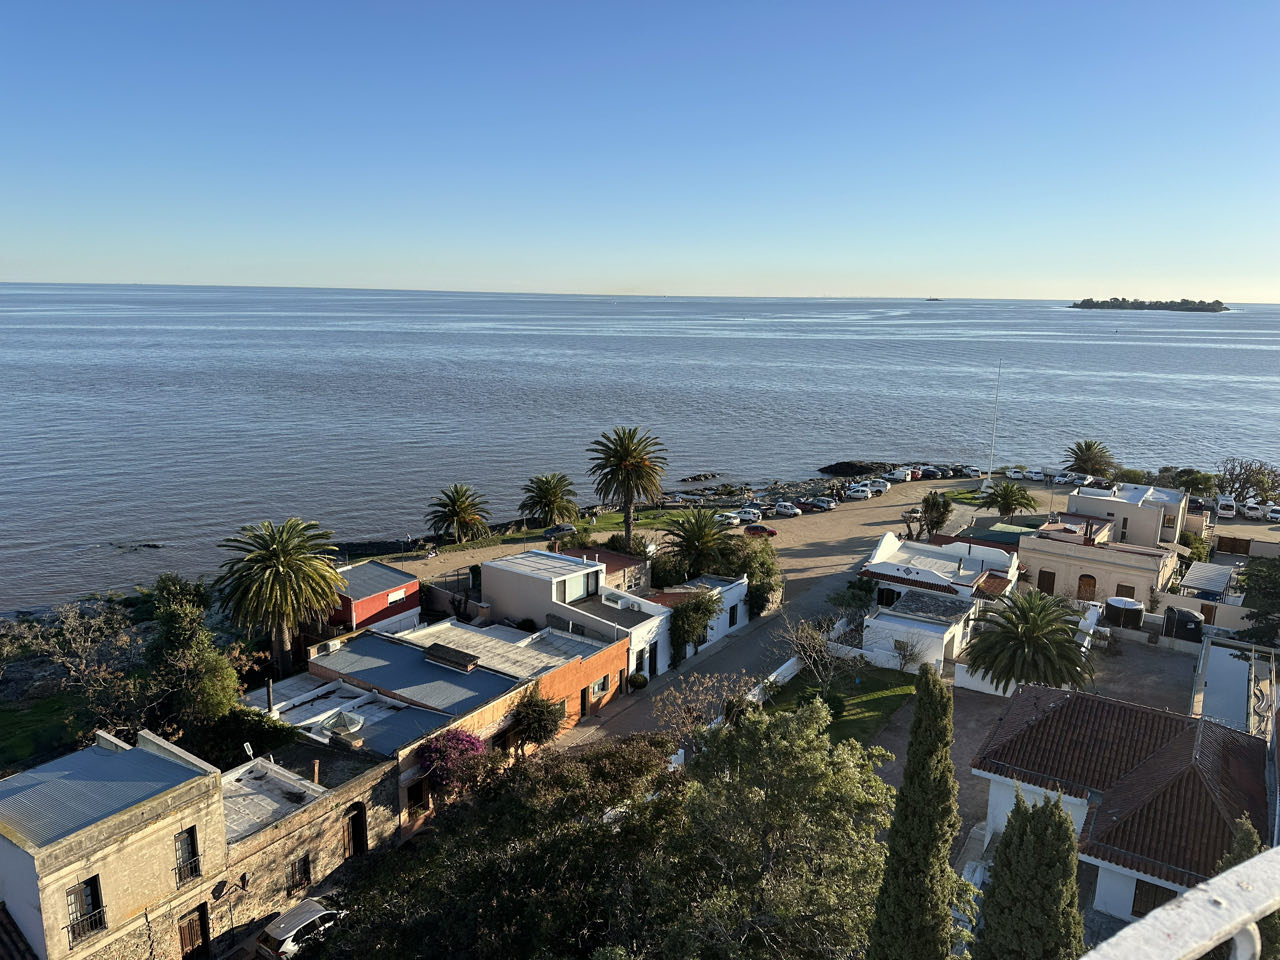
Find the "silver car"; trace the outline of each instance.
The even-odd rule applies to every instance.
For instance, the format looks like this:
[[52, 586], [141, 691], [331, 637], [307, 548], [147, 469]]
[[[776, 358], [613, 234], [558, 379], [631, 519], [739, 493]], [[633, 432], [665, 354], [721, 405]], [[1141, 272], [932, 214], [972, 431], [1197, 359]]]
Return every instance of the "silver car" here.
[[261, 958], [293, 958], [299, 953], [306, 942], [318, 936], [340, 918], [346, 915], [347, 911], [340, 910], [334, 902], [326, 898], [307, 898], [286, 912], [266, 927], [256, 939], [256, 955]]

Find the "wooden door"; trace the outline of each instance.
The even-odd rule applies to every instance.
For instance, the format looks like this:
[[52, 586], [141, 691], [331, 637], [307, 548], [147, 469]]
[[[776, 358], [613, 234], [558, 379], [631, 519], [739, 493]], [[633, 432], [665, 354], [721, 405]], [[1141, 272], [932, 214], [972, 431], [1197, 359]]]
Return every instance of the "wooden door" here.
[[178, 929], [182, 960], [205, 960], [208, 956], [207, 929], [207, 908], [203, 905], [185, 915], [178, 920]]

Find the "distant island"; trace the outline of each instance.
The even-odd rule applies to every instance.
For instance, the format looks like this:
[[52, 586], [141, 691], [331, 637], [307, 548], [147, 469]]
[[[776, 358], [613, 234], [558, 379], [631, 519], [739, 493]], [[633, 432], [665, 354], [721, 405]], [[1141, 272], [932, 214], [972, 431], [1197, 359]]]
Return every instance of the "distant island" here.
[[1114, 297], [1107, 300], [1096, 300], [1089, 298], [1070, 304], [1072, 308], [1085, 309], [1135, 310], [1153, 310], [1214, 313], [1230, 311], [1219, 299], [1210, 302], [1185, 299], [1174, 301], [1148, 301]]

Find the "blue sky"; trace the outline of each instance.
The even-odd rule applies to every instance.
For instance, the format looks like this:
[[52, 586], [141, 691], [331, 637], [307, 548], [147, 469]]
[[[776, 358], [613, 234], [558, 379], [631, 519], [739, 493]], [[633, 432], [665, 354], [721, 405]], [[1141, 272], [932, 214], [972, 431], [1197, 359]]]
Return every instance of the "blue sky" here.
[[1181, 297], [1280, 302], [1280, 65], [1280, 4], [1265, 2], [801, 2], [492, 3], [86, 2], [9, 4], [0, 50], [0, 280], [267, 284], [493, 290], [782, 296]]

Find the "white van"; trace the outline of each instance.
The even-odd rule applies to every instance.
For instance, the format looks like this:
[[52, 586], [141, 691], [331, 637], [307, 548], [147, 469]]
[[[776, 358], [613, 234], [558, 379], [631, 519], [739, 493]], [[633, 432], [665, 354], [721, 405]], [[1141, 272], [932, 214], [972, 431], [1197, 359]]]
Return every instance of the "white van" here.
[[1224, 494], [1218, 496], [1216, 502], [1215, 511], [1218, 518], [1226, 519], [1235, 517], [1237, 512], [1236, 504], [1233, 498], [1229, 495]]
[[906, 482], [912, 480], [912, 474], [910, 468], [898, 468], [885, 474], [884, 479], [894, 482]]

